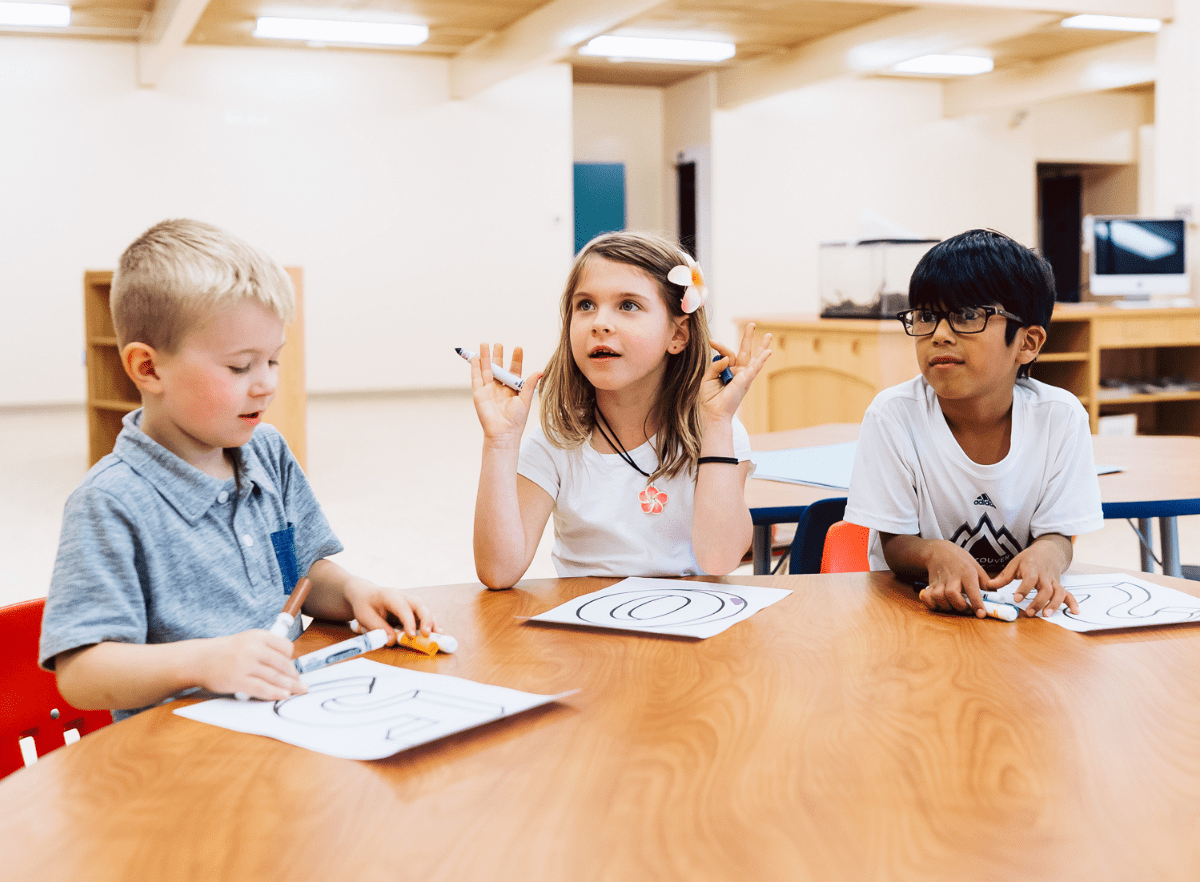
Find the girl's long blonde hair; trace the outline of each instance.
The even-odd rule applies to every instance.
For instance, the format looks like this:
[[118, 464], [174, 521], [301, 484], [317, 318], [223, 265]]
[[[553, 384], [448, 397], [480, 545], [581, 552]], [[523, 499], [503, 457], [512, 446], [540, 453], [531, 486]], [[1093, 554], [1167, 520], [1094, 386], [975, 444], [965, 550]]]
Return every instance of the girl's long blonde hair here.
[[[603, 234], [590, 241], [578, 254], [570, 272], [561, 301], [561, 331], [558, 346], [548, 362], [541, 383], [541, 426], [550, 442], [563, 449], [575, 449], [587, 441], [595, 425], [596, 392], [575, 363], [570, 341], [571, 304], [588, 261], [594, 256], [639, 268], [654, 281], [671, 317], [683, 316], [681, 302], [685, 288], [666, 279], [671, 269], [686, 262], [678, 245], [662, 236], [641, 232], [623, 231]], [[703, 305], [688, 316], [689, 338], [683, 352], [667, 355], [667, 365], [662, 387], [651, 411], [656, 418], [656, 448], [659, 464], [650, 477], [651, 483], [660, 476], [673, 477], [683, 469], [694, 470], [701, 446], [700, 420], [697, 406], [701, 382], [711, 359], [710, 333]]]

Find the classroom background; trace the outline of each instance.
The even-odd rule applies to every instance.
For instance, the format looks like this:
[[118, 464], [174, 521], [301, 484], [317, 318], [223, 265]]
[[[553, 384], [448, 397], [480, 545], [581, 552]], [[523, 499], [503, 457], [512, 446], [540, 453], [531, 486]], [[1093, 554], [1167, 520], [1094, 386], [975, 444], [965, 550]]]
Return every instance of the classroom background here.
[[[149, 225], [168, 217], [199, 217], [245, 237], [304, 274], [309, 473], [353, 569], [396, 585], [418, 586], [474, 580], [470, 535], [480, 436], [467, 390], [469, 373], [452, 349], [486, 340], [525, 345], [527, 366], [543, 365], [556, 340], [559, 298], [574, 246], [573, 169], [578, 162], [623, 164], [626, 226], [679, 232], [678, 166], [694, 169], [697, 248], [713, 292], [710, 306], [715, 334], [732, 341], [736, 317], [818, 311], [818, 244], [904, 231], [940, 239], [972, 227], [994, 227], [1032, 246], [1041, 240], [1039, 178], [1073, 169], [1082, 179], [1085, 209], [1099, 213], [1192, 217], [1200, 180], [1200, 7], [1194, 0], [1059, 0], [1050, 11], [1034, 0], [969, 0], [904, 4], [806, 0], [763, 9], [713, 2], [628, 4], [626, 30], [688, 36], [749, 33], [734, 60], [712, 67], [584, 60], [572, 49], [555, 49], [543, 11], [576, 9], [580, 20], [609, 4], [504, 4], [452, 48], [368, 50], [223, 37], [217, 20], [231, 11], [214, 0], [189, 37], [170, 42], [171, 12], [126, 2], [124, 30], [104, 23], [99, 7], [59, 37], [44, 31], [0, 30], [1, 297], [7, 334], [0, 358], [0, 529], [9, 565], [0, 576], [0, 604], [45, 595], [64, 501], [87, 468], [82, 281], [84, 270], [112, 268], [123, 248]], [[852, 52], [856, 41], [916, 41], [939, 21], [941, 42], [966, 55], [980, 45], [996, 59], [996, 71], [973, 78], [896, 77]], [[1157, 34], [1062, 35], [1057, 22], [1067, 13], [1095, 10], [1165, 18]], [[1137, 542], [1125, 522], [1109, 522], [1103, 532], [1079, 539], [1077, 560], [1137, 568]], [[1200, 518], [1180, 519], [1182, 561], [1200, 564]], [[553, 575], [544, 542], [528, 576]], [[1193, 298], [1200, 286], [1192, 259]]]

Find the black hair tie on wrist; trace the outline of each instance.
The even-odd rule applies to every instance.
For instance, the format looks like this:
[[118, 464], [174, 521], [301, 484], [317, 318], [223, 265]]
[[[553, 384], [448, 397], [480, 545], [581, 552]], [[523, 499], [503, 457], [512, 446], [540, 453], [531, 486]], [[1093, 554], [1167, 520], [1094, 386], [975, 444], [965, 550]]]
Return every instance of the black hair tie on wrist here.
[[697, 464], [714, 463], [738, 465], [740, 461], [736, 457], [718, 456], [704, 456], [697, 459]]

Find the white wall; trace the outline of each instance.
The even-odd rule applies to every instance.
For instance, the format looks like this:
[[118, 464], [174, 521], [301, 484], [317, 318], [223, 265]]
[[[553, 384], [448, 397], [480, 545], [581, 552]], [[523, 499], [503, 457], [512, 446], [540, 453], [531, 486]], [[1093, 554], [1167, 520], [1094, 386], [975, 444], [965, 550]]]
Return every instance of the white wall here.
[[0, 300], [9, 332], [0, 353], [0, 405], [83, 400], [81, 286], [84, 269], [113, 267], [123, 248], [148, 226], [166, 217], [192, 216], [224, 226], [305, 271], [308, 383], [314, 391], [465, 386], [469, 377], [451, 347], [495, 339], [526, 344], [531, 361], [545, 360], [555, 341], [557, 297], [571, 258], [571, 87], [569, 66], [555, 65], [515, 78], [468, 101], [449, 101], [444, 59], [328, 51], [186, 47], [155, 90], [136, 88], [133, 45], [71, 40], [0, 38], [0, 116], [4, 129], [0, 142]]
[[879, 78], [833, 81], [713, 114], [713, 201], [715, 260], [723, 294], [717, 304], [718, 333], [732, 335], [731, 318], [765, 313], [818, 312], [818, 244], [823, 241], [856, 238], [871, 231], [863, 226], [863, 213], [874, 212], [921, 236], [944, 238], [974, 227], [996, 228], [1029, 245], [1036, 245], [1036, 162], [1069, 156], [1077, 162], [1129, 161], [1136, 153], [1138, 127], [1146, 120], [1146, 98], [1129, 94], [1104, 95], [1035, 107], [1028, 115], [1004, 112], [950, 119], [942, 117], [941, 90], [938, 82]]
[[667, 232], [667, 222], [664, 218], [664, 184], [668, 169], [663, 160], [663, 95], [661, 89], [580, 84], [574, 86], [573, 120], [574, 162], [624, 163], [626, 176], [626, 226], [631, 229]]

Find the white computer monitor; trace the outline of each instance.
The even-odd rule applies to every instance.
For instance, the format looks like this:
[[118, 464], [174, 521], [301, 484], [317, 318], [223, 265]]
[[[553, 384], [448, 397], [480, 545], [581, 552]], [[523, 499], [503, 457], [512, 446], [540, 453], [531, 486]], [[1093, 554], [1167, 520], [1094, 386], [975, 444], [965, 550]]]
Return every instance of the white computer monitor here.
[[1190, 289], [1185, 248], [1185, 221], [1181, 219], [1163, 219], [1117, 216], [1089, 216], [1084, 223], [1084, 240], [1090, 248], [1090, 290], [1093, 295], [1147, 300], [1152, 295], [1187, 295]]

